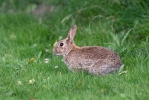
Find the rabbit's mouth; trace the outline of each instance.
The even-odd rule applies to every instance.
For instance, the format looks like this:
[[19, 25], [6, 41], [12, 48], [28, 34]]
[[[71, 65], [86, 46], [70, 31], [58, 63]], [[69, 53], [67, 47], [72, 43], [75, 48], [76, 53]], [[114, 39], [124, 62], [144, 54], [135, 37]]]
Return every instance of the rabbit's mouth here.
[[56, 51], [58, 50], [53, 50], [54, 55], [61, 55], [61, 52]]
[[54, 53], [54, 54], [59, 56], [60, 55], [62, 54], [58, 53]]

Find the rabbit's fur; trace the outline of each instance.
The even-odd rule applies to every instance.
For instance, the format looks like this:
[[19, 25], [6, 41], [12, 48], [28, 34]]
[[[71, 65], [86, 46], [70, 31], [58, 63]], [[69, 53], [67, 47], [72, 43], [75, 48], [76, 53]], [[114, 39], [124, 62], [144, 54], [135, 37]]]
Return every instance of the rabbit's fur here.
[[64, 39], [59, 41], [54, 48], [53, 51], [55, 55], [62, 55], [64, 60], [64, 61], [70, 70], [75, 71], [81, 70], [85, 70], [90, 73], [92, 74], [103, 75], [107, 74], [111, 72], [115, 72], [122, 64], [122, 63], [118, 54], [113, 51], [103, 47], [97, 46], [91, 46], [79, 47], [75, 45], [74, 40], [73, 42], [76, 32], [76, 28], [77, 30], [76, 24], [75, 26], [71, 28], [68, 34], [68, 37]]

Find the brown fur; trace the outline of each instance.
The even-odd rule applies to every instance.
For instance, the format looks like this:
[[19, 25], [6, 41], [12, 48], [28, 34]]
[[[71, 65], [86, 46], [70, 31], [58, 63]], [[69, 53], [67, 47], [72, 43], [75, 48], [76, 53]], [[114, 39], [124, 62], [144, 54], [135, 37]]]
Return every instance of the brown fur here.
[[[103, 75], [107, 74], [111, 72], [115, 72], [122, 64], [122, 63], [118, 54], [117, 54], [113, 51], [103, 47], [96, 46], [92, 46], [80, 47], [76, 46], [73, 40], [76, 32], [76, 26], [74, 26], [69, 32], [68, 37], [65, 39], [58, 42], [53, 50], [54, 54], [58, 55], [62, 55], [64, 60], [64, 61], [70, 70], [75, 71], [81, 70], [85, 70], [92, 74]], [[60, 46], [60, 42], [61, 43], [65, 44], [62, 46]]]

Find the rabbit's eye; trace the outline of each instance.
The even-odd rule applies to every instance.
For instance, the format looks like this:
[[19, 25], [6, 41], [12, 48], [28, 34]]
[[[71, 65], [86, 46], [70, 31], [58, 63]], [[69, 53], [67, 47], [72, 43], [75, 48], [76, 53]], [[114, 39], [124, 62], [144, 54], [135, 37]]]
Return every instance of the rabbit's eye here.
[[60, 46], [63, 46], [65, 44], [61, 43], [60, 42]]

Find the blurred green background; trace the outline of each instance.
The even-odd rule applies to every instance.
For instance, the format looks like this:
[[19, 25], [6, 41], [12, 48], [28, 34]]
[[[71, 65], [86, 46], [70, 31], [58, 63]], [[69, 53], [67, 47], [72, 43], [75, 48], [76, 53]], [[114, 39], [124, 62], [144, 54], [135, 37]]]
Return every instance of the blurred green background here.
[[[149, 0], [76, 0], [0, 0], [0, 100], [54, 100], [58, 99], [65, 100], [71, 99], [72, 100], [123, 100], [138, 100], [147, 100], [149, 96], [148, 84], [149, 66]], [[85, 72], [73, 73], [69, 70], [62, 60], [62, 57], [53, 56], [52, 50], [56, 42], [66, 37], [70, 28], [76, 24], [78, 26], [75, 41], [76, 45], [81, 46], [85, 46], [94, 45], [103, 46], [116, 51], [120, 56], [124, 65], [125, 65], [124, 70], [120, 73], [107, 75], [102, 77], [91, 75]]]

